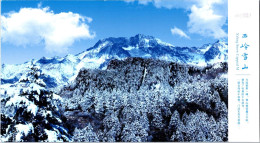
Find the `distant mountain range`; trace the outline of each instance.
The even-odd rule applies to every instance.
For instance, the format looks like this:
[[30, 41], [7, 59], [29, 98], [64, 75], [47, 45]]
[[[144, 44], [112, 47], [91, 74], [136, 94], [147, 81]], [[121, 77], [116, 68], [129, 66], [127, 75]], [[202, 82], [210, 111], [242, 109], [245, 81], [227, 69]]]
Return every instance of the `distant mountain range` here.
[[61, 86], [70, 81], [74, 80], [78, 73], [80, 69], [84, 67], [91, 69], [106, 69], [107, 66], [110, 60], [115, 59], [123, 60], [129, 57], [136, 57], [157, 59], [162, 60], [180, 63], [184, 63], [193, 65], [204, 66], [215, 63], [220, 62], [226, 62], [228, 59], [228, 47], [226, 42], [222, 41], [218, 41], [212, 44], [207, 44], [200, 47], [182, 47], [174, 46], [168, 43], [163, 42], [159, 39], [149, 36], [139, 34], [129, 38], [122, 37], [116, 38], [112, 37], [100, 40], [92, 47], [87, 49], [87, 50], [75, 55], [70, 54], [64, 57], [58, 57], [48, 58], [44, 57], [38, 60], [33, 60], [20, 64], [13, 65], [5, 64], [2, 65], [1, 78], [1, 84], [11, 84], [17, 82], [22, 75], [26, 73], [27, 67], [33, 63], [39, 66], [42, 71], [45, 75], [44, 80], [49, 88], [53, 88]]

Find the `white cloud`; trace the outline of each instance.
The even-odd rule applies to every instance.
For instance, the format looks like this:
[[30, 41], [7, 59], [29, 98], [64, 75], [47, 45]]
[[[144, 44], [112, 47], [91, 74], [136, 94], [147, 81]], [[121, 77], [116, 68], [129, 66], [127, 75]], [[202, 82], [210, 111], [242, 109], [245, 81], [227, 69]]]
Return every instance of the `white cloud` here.
[[147, 5], [149, 3], [153, 1], [151, 0], [139, 0], [139, 2], [138, 0], [139, 4]]
[[136, 1], [134, 0], [123, 0], [128, 3]]
[[88, 22], [89, 23], [90, 23], [94, 20], [90, 17], [86, 17], [86, 18]]
[[180, 29], [176, 27], [175, 27], [171, 29], [171, 33], [174, 35], [180, 35], [178, 36], [183, 37], [189, 39], [190, 39], [189, 35], [188, 37], [187, 34]]
[[227, 37], [227, 33], [222, 29], [222, 27], [226, 22], [226, 17], [222, 16], [224, 15], [217, 14], [215, 13], [212, 5], [215, 3], [206, 3], [199, 7], [195, 5], [194, 4], [191, 8], [191, 12], [189, 15], [189, 19], [188, 24], [189, 32], [193, 33], [197, 33], [204, 36], [210, 36], [216, 38], [216, 39], [221, 38]]
[[[189, 30], [190, 33], [194, 33], [199, 34], [206, 37], [213, 37], [217, 39], [227, 37], [227, 33], [221, 28], [226, 24], [228, 13], [228, 7], [227, 0], [149, 0], [145, 1], [147, 2], [143, 3], [139, 1], [139, 4], [146, 4], [150, 2], [154, 4], [155, 7], [160, 8], [165, 8], [169, 9], [176, 8], [181, 8], [186, 10], [190, 13], [188, 15], [189, 17], [189, 21], [187, 22], [187, 26]], [[130, 0], [133, 1], [135, 0]]]
[[128, 3], [129, 3], [133, 2], [138, 1], [139, 4], [148, 5], [146, 4], [150, 3], [154, 4], [155, 7], [160, 8], [169, 8], [167, 9], [176, 8], [189, 8], [194, 2], [195, 4], [197, 0], [123, 0]]
[[56, 14], [47, 7], [43, 8], [21, 8], [19, 12], [12, 12], [5, 14], [1, 16], [2, 22], [1, 30], [2, 30], [2, 42], [8, 42], [17, 46], [21, 46], [34, 45], [44, 42], [45, 48], [48, 52], [53, 52], [62, 53], [67, 52], [68, 48], [73, 45], [76, 40], [85, 39], [90, 39], [95, 37], [95, 33], [89, 31], [89, 26], [85, 22], [86, 20], [89, 24], [92, 20], [92, 18], [82, 16], [76, 13], [68, 12], [64, 12]]
[[190, 6], [195, 3], [195, 0], [153, 0], [153, 2], [155, 6], [155, 7], [159, 8], [163, 8], [162, 7], [170, 9], [175, 8], [180, 8], [189, 9]]
[[42, 2], [39, 2], [37, 5], [38, 8], [41, 8], [42, 6]]

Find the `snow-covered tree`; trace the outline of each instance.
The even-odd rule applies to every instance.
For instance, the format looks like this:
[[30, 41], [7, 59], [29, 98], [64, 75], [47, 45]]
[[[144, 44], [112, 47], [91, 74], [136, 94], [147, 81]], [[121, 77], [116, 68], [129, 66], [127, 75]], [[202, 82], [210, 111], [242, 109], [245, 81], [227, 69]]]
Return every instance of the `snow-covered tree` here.
[[25, 141], [35, 142], [42, 141], [48, 141], [52, 142], [57, 141], [70, 141], [70, 136], [67, 129], [64, 127], [63, 118], [59, 110], [62, 98], [45, 88], [46, 85], [40, 77], [43, 75], [39, 67], [33, 64], [29, 68], [27, 73], [20, 78], [19, 83], [24, 88], [21, 90], [19, 95], [14, 95], [6, 102], [5, 107], [8, 108], [14, 108], [14, 112], [12, 116], [8, 117], [0, 117], [5, 121], [1, 121], [1, 124], [6, 121], [10, 122], [4, 133], [1, 133], [1, 136], [5, 138], [7, 142], [8, 141], [18, 141], [16, 142]]
[[99, 141], [97, 135], [93, 130], [93, 126], [92, 128], [91, 124], [88, 124], [85, 128], [81, 129], [76, 128], [74, 131], [73, 136], [73, 138], [72, 138], [74, 142], [97, 142]]
[[104, 128], [105, 128], [104, 131], [104, 141], [110, 142], [114, 142], [118, 139], [115, 139], [120, 135], [121, 125], [118, 118], [115, 113], [116, 112], [110, 111], [103, 120]]

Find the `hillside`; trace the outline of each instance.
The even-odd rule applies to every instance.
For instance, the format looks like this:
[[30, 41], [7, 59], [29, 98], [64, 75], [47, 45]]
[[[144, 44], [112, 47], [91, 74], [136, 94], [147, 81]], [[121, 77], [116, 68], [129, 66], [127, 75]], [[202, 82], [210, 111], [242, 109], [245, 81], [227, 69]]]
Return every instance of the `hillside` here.
[[[71, 129], [84, 130], [87, 126], [91, 126], [96, 140], [101, 141], [193, 141], [227, 141], [227, 131], [228, 127], [227, 116], [227, 99], [228, 95], [227, 77], [227, 63], [220, 63], [205, 67], [201, 67], [150, 59], [134, 58], [128, 58], [124, 61], [114, 60], [110, 61], [106, 70], [92, 69], [81, 69], [73, 84], [67, 86], [60, 94], [65, 101], [62, 107], [64, 114], [68, 120], [68, 124], [72, 125]], [[76, 140], [80, 138], [74, 134]]]

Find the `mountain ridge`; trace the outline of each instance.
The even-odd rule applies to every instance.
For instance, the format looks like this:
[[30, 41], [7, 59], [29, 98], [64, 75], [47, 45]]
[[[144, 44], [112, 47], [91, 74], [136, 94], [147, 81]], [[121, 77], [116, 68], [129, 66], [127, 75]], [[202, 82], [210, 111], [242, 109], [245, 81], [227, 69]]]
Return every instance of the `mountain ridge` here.
[[108, 62], [113, 59], [117, 59], [122, 60], [128, 57], [137, 57], [157, 59], [176, 62], [189, 64], [196, 65], [205, 66], [208, 64], [214, 64], [214, 63], [227, 61], [227, 43], [222, 41], [218, 41], [212, 44], [207, 44], [207, 46], [201, 47], [195, 48], [197, 47], [182, 47], [174, 46], [168, 43], [163, 42], [159, 39], [154, 37], [141, 34], [136, 35], [128, 38], [124, 37], [111, 37], [100, 40], [93, 46], [80, 53], [73, 55], [69, 54], [64, 57], [53, 57], [51, 58], [43, 57], [37, 60], [28, 61], [22, 64], [10, 65], [6, 64], [2, 64], [1, 79], [1, 84], [12, 83], [17, 82], [24, 72], [27, 66], [32, 65], [30, 64], [35, 63], [42, 68], [44, 74], [49, 75], [57, 85], [64, 85], [65, 83], [73, 80], [81, 68], [84, 67], [92, 69], [106, 69]]

